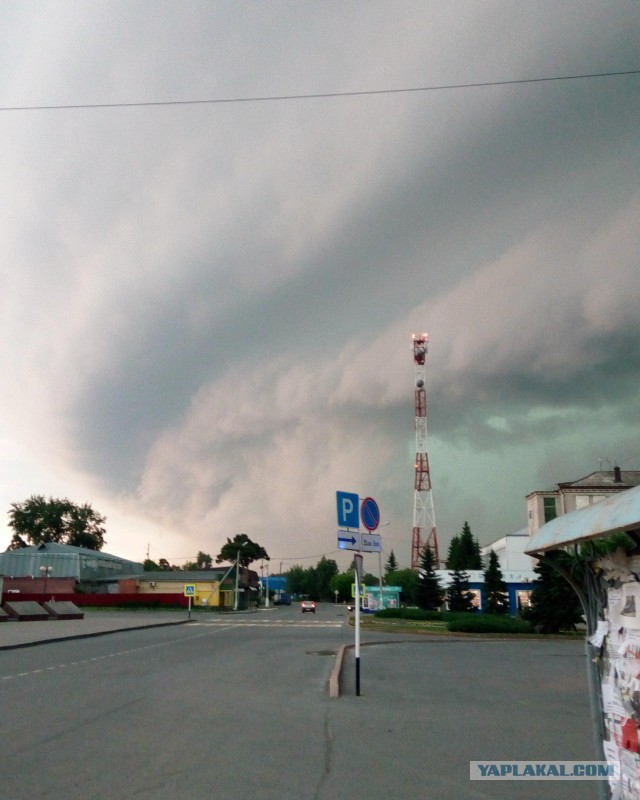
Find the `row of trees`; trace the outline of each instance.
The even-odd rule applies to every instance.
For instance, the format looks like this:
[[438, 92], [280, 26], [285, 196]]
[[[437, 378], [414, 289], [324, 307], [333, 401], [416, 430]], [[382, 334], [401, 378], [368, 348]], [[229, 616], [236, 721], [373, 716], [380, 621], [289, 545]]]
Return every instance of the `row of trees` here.
[[[385, 579], [388, 585], [400, 585], [404, 602], [429, 610], [440, 609], [446, 600], [451, 611], [473, 611], [473, 595], [469, 589], [469, 577], [467, 571], [483, 569], [478, 540], [473, 536], [469, 524], [465, 521], [461, 533], [452, 538], [448, 551], [446, 565], [452, 572], [452, 582], [445, 592], [436, 573], [435, 555], [429, 546], [424, 548], [419, 572], [409, 569], [399, 570], [395, 553], [391, 551], [385, 565]], [[46, 498], [42, 495], [33, 495], [23, 502], [12, 504], [9, 513], [9, 525], [13, 532], [9, 550], [51, 542], [76, 546], [100, 551], [105, 543], [106, 519], [88, 504], [78, 505], [65, 498]], [[552, 631], [570, 627], [581, 619], [582, 611], [578, 598], [569, 583], [544, 559], [535, 567], [538, 577], [531, 596], [531, 608], [522, 614], [545, 630]], [[352, 595], [352, 586], [355, 581], [353, 565], [344, 573], [339, 572], [336, 562], [323, 556], [315, 567], [294, 566], [286, 574], [288, 590], [293, 594], [310, 596], [314, 599], [348, 601]], [[485, 609], [488, 613], [503, 614], [508, 612], [508, 595], [496, 554], [492, 550], [484, 573]], [[244, 534], [238, 534], [224, 544], [215, 559], [216, 563], [233, 563], [237, 560], [244, 568], [258, 560], [269, 560], [267, 550]], [[157, 563], [149, 559], [143, 563], [146, 571], [211, 569], [213, 565], [212, 556], [199, 550], [195, 561], [189, 561], [179, 567], [162, 558]], [[557, 556], [565, 570], [572, 570], [572, 556], [565, 553]], [[367, 573], [364, 577], [365, 585], [378, 586], [379, 578]]]
[[[228, 538], [215, 559], [216, 563], [234, 563], [237, 559], [239, 564], [244, 567], [248, 567], [253, 562], [259, 560], [270, 560], [267, 552], [264, 547], [250, 539], [245, 533], [235, 535], [233, 539]], [[203, 569], [211, 569], [213, 565], [213, 558], [209, 554], [199, 551], [195, 561], [187, 561], [180, 566], [170, 564], [167, 559], [162, 558], [157, 562], [147, 559], [144, 563], [145, 571], [177, 571], [181, 570], [188, 571]]]
[[[436, 570], [435, 557], [428, 544], [423, 551], [415, 595], [416, 605], [426, 610], [439, 610], [446, 599], [450, 611], [474, 611], [474, 596], [469, 587], [469, 574], [462, 568], [452, 568], [451, 582], [446, 591], [442, 586]], [[491, 551], [487, 567], [484, 572], [484, 586], [486, 601], [485, 609], [488, 613], [505, 614], [510, 610], [506, 584], [504, 582], [497, 555]]]

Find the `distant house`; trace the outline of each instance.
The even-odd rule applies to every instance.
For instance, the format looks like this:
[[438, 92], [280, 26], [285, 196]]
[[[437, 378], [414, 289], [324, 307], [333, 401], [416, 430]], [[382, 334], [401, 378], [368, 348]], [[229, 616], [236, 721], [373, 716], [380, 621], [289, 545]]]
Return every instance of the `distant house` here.
[[529, 537], [528, 529], [524, 528], [511, 534], [506, 535], [481, 548], [480, 552], [484, 564], [487, 565], [490, 553], [493, 549], [498, 557], [501, 569], [512, 571], [529, 571], [535, 568], [536, 560], [524, 553]]
[[26, 578], [43, 583], [52, 582], [58, 579], [71, 579], [71, 585], [79, 585], [92, 586], [98, 584], [117, 584], [120, 579], [126, 576], [143, 572], [143, 564], [102, 552], [74, 546], [50, 542], [0, 553], [0, 574], [8, 578]]
[[[234, 607], [235, 599], [235, 567], [229, 572], [229, 567], [217, 567], [209, 569], [186, 571], [160, 571], [146, 572], [133, 578], [121, 581], [121, 591], [125, 593], [134, 592], [147, 595], [162, 595], [173, 594], [183, 596], [185, 584], [192, 584], [196, 588], [192, 603], [196, 606], [230, 609]], [[258, 576], [255, 571], [241, 567], [238, 576], [238, 608], [243, 609], [255, 605], [259, 594]]]
[[559, 516], [591, 505], [599, 501], [633, 487], [640, 485], [640, 470], [622, 470], [616, 465], [613, 470], [597, 471], [575, 481], [556, 484], [555, 488], [544, 490], [537, 490], [526, 496], [528, 516], [528, 533], [531, 537], [545, 524]]
[[[118, 595], [127, 600], [144, 595], [150, 599], [154, 596], [160, 604], [172, 601], [176, 596], [183, 597], [185, 584], [195, 584], [195, 592], [192, 601], [195, 605], [219, 608], [233, 608], [235, 603], [235, 566], [189, 571], [145, 571], [143, 564], [98, 551], [55, 543], [48, 543], [0, 553], [0, 576], [4, 576], [4, 593], [63, 595], [79, 591], [97, 600], [105, 594]], [[238, 574], [238, 608], [247, 608], [256, 604], [259, 593], [258, 575], [255, 571], [241, 567]]]
[[[538, 577], [532, 569], [510, 570], [502, 569], [503, 579], [506, 585], [510, 614], [515, 616], [522, 608], [529, 605], [533, 581]], [[486, 604], [486, 599], [484, 585], [484, 570], [465, 570], [469, 578], [469, 591], [473, 594], [473, 606], [480, 611], [484, 611]], [[452, 582], [452, 570], [436, 570], [441, 586], [446, 590]], [[522, 540], [528, 542], [528, 538]]]
[[526, 584], [537, 579], [537, 575], [532, 571], [538, 561], [526, 554], [530, 539], [543, 525], [559, 516], [591, 505], [611, 496], [640, 485], [640, 471], [632, 470], [625, 471], [616, 466], [613, 470], [597, 471], [575, 481], [558, 483], [553, 488], [533, 491], [526, 496], [528, 521], [528, 527], [502, 537], [482, 547], [481, 552], [483, 563], [487, 564], [490, 551], [496, 551], [509, 590], [511, 610], [527, 605], [530, 588]]

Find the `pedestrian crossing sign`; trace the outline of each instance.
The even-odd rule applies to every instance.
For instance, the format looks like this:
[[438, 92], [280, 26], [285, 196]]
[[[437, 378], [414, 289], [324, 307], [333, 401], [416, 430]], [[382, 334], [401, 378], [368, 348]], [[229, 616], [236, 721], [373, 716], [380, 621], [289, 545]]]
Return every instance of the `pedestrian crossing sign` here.
[[194, 597], [195, 595], [195, 584], [185, 584], [184, 587], [184, 596], [187, 597]]

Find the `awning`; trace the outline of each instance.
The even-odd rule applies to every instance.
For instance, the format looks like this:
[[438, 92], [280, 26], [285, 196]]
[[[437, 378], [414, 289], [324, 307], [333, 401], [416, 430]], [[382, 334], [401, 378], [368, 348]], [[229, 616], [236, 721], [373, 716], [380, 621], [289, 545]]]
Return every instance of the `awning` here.
[[540, 528], [531, 538], [525, 551], [529, 555], [534, 555], [576, 543], [596, 538], [617, 532], [640, 529], [640, 486], [626, 490], [585, 508], [557, 517]]

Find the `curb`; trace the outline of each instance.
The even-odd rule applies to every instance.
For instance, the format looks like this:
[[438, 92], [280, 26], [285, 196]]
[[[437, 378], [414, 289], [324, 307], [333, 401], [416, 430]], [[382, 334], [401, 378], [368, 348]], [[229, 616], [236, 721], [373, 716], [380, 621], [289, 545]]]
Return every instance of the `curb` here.
[[159, 627], [163, 627], [187, 624], [191, 621], [189, 620], [160, 623], [153, 623], [132, 627], [126, 627], [94, 632], [90, 632], [57, 637], [7, 645], [0, 645], [0, 651], [12, 650], [77, 639], [93, 638], [122, 632], [141, 630]]
[[336, 698], [340, 697], [340, 678], [344, 654], [347, 648], [353, 648], [354, 644], [345, 644], [340, 647], [336, 656], [336, 660], [329, 679], [329, 698]]

